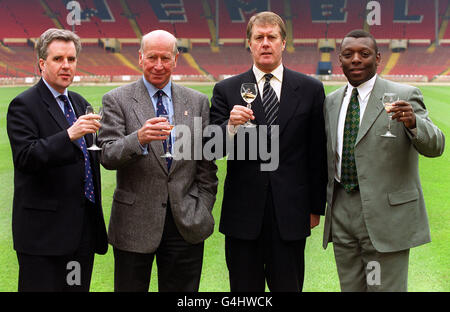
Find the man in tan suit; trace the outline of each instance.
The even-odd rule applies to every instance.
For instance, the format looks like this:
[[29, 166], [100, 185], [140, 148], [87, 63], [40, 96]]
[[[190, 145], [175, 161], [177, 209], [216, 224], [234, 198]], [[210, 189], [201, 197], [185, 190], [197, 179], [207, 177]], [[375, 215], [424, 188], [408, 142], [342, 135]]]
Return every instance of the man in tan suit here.
[[[185, 131], [182, 138], [184, 142], [202, 142], [202, 130], [209, 124], [209, 102], [207, 96], [188, 88], [173, 83], [170, 78], [178, 57], [176, 38], [166, 31], [156, 30], [144, 36], [139, 54], [139, 62], [144, 73], [142, 78], [136, 82], [114, 89], [103, 97], [104, 116], [99, 139], [102, 149], [101, 161], [105, 168], [117, 171], [117, 184], [114, 194], [109, 229], [109, 242], [114, 246], [115, 268], [115, 291], [148, 291], [153, 260], [157, 261], [159, 291], [198, 291], [202, 265], [204, 240], [213, 233], [214, 221], [211, 212], [214, 204], [218, 181], [216, 175], [217, 168], [214, 162], [198, 159], [161, 158], [166, 152], [177, 153], [175, 138], [177, 129], [173, 130], [166, 143], [168, 122], [190, 130], [191, 136]], [[201, 123], [193, 121], [196, 116]], [[168, 120], [161, 115], [169, 115]]]
[[[430, 242], [430, 233], [418, 169], [419, 154], [428, 157], [439, 157], [444, 151], [444, 134], [430, 121], [421, 92], [417, 88], [388, 81], [377, 76], [376, 71], [381, 58], [374, 37], [363, 30], [355, 30], [346, 35], [341, 44], [339, 58], [344, 73], [348, 80], [348, 84], [327, 96], [324, 109], [327, 139], [328, 164], [327, 207], [324, 232], [324, 248], [332, 241], [342, 291], [407, 291], [408, 262], [410, 248]], [[396, 137], [384, 137], [388, 127], [388, 117], [382, 103], [383, 93], [394, 92], [399, 97], [392, 109], [391, 131]]]

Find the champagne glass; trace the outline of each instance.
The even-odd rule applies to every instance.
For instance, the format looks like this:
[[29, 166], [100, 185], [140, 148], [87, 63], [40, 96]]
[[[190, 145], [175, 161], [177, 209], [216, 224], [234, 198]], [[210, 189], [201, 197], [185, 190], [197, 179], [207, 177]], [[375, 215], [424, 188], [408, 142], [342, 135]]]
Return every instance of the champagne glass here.
[[[171, 144], [170, 143], [171, 138], [170, 133], [174, 127], [174, 125], [170, 124], [170, 128], [169, 130], [163, 130], [168, 132], [168, 136], [166, 140], [165, 139], [166, 145], [166, 150], [165, 154], [161, 155], [162, 158], [173, 158], [173, 156], [170, 151], [170, 148], [169, 148]], [[169, 115], [166, 115], [162, 114], [158, 116], [161, 117], [166, 118], [166, 120], [170, 123], [170, 120]]]
[[[397, 94], [393, 93], [384, 93], [382, 100], [385, 110], [387, 111], [393, 108], [393, 103], [397, 101], [398, 101], [399, 98]], [[397, 137], [395, 135], [391, 133], [391, 122], [393, 113], [388, 113], [388, 129], [386, 133], [380, 136], [384, 137], [393, 138]]]
[[[256, 98], [258, 93], [258, 89], [256, 83], [243, 83], [241, 86], [240, 92], [243, 99], [247, 104], [247, 108], [251, 109], [251, 104]], [[252, 128], [257, 126], [255, 124], [249, 121], [248, 121], [242, 125], [245, 127]]]
[[[88, 150], [97, 151], [101, 151], [101, 148], [96, 145], [97, 137], [97, 132], [93, 133], [93, 142], [91, 146], [86, 149]], [[91, 106], [89, 104], [86, 108], [86, 114], [94, 114], [95, 112], [94, 108]], [[102, 116], [102, 108], [100, 108], [97, 114], [101, 116]]]

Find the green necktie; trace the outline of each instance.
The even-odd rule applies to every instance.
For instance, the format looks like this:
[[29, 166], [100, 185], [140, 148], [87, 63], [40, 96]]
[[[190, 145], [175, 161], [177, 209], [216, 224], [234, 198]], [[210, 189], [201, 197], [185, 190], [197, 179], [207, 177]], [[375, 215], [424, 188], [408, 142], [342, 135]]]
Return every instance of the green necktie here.
[[357, 169], [356, 168], [354, 150], [355, 142], [358, 134], [360, 117], [360, 108], [358, 98], [358, 93], [357, 88], [354, 88], [351, 97], [347, 110], [345, 121], [343, 140], [341, 171], [341, 183], [347, 192], [350, 192], [356, 189], [358, 185]]

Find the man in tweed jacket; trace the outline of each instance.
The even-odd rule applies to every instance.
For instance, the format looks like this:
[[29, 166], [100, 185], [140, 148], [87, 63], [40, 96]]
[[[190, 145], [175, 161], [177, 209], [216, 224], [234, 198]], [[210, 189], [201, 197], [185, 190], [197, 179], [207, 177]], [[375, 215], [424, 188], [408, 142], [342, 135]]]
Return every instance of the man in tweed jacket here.
[[[115, 189], [109, 226], [109, 242], [114, 246], [115, 266], [115, 291], [148, 291], [153, 258], [157, 260], [159, 291], [198, 291], [202, 265], [204, 240], [214, 231], [214, 221], [211, 212], [214, 204], [218, 181], [216, 175], [217, 167], [213, 162], [202, 159], [166, 159], [161, 157], [167, 147], [174, 153], [174, 144], [162, 145], [166, 137], [169, 123], [189, 128], [191, 145], [201, 140], [202, 130], [209, 124], [209, 104], [207, 96], [185, 87], [174, 84], [170, 78], [178, 57], [176, 38], [166, 31], [156, 30], [143, 37], [139, 54], [139, 63], [144, 73], [143, 77], [136, 82], [117, 88], [103, 96], [104, 115], [99, 139], [102, 149], [101, 162], [106, 169], [117, 170], [117, 184]], [[169, 115], [169, 121], [159, 116], [162, 103], [164, 112]], [[201, 127], [194, 128], [194, 117], [201, 118]], [[175, 144], [177, 127], [168, 139]]]

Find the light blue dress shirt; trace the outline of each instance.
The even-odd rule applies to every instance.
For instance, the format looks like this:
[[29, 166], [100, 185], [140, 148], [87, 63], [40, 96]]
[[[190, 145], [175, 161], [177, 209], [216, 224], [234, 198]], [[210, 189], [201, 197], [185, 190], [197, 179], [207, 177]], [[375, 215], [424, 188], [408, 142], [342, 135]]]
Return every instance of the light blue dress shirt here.
[[[169, 116], [169, 122], [173, 125], [174, 119], [174, 111], [172, 99], [171, 88], [171, 79], [161, 90], [166, 94], [162, 98], [162, 102]], [[158, 98], [156, 94], [160, 89], [157, 88], [147, 81], [143, 75], [143, 81], [151, 99], [153, 107], [155, 112], [155, 117], [157, 110], [157, 102]], [[175, 134], [175, 127], [171, 132], [171, 146], [173, 147], [174, 142]], [[144, 155], [148, 154], [148, 145], [144, 146], [141, 146], [143, 151]], [[173, 152], [173, 148], [172, 148], [171, 152]]]
[[75, 112], [75, 110], [74, 110], [71, 102], [68, 96], [68, 92], [66, 88], [63, 93], [60, 93], [53, 88], [48, 84], [44, 78], [42, 78], [42, 79], [56, 100], [64, 115], [64, 102], [61, 100], [59, 98], [60, 95], [64, 95], [67, 97], [72, 110]]

